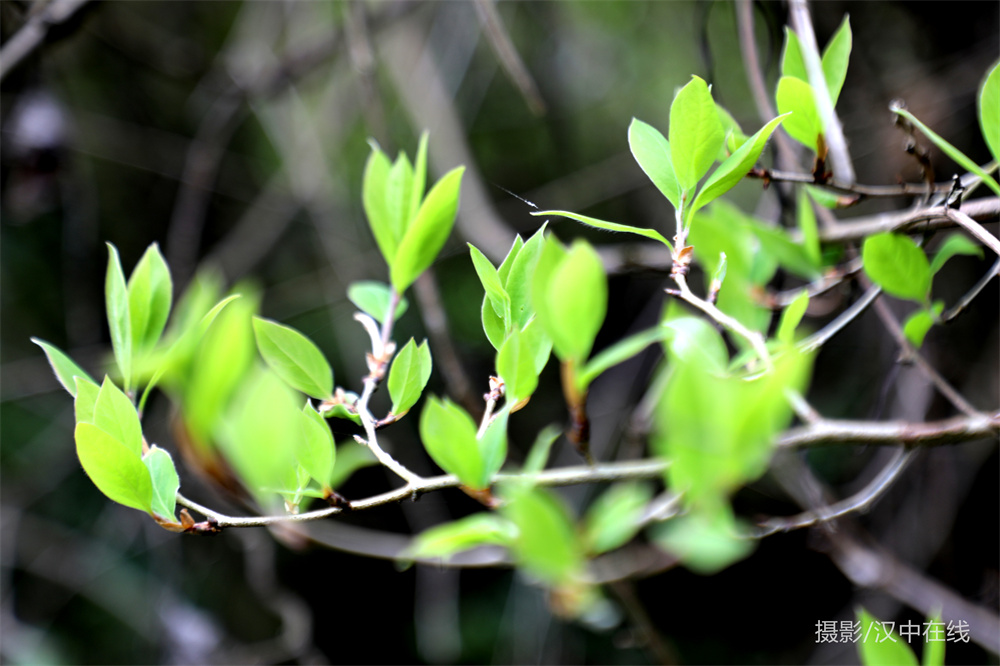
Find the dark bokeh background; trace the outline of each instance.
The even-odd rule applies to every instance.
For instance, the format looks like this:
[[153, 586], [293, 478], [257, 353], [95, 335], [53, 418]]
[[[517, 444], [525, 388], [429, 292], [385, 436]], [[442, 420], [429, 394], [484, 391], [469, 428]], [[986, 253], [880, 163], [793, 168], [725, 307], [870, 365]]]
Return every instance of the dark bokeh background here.
[[[919, 615], [882, 595], [853, 589], [806, 530], [765, 539], [751, 558], [710, 579], [677, 568], [608, 591], [624, 612], [621, 624], [601, 631], [552, 618], [541, 592], [506, 570], [398, 569], [394, 563], [301, 544], [257, 529], [197, 539], [167, 534], [138, 513], [106, 501], [85, 477], [72, 451], [72, 406], [29, 336], [50, 340], [98, 375], [110, 349], [103, 314], [104, 241], [117, 245], [127, 272], [150, 242], [160, 242], [181, 291], [198, 265], [217, 265], [229, 284], [248, 278], [264, 289], [263, 313], [307, 332], [328, 353], [339, 385], [360, 389], [365, 338], [344, 295], [352, 280], [385, 278], [385, 269], [363, 219], [359, 188], [370, 135], [389, 151], [414, 150], [420, 129], [431, 129], [431, 173], [468, 163], [459, 223], [432, 275], [415, 289], [395, 339], [428, 335], [434, 300], [442, 302], [451, 349], [432, 339], [437, 369], [457, 368], [471, 383], [436, 372], [430, 388], [474, 401], [485, 389], [493, 353], [478, 323], [482, 293], [464, 245], [470, 240], [497, 261], [517, 233], [532, 234], [539, 222], [510, 190], [544, 208], [563, 208], [669, 232], [672, 213], [627, 153], [626, 128], [634, 115], [665, 131], [672, 91], [698, 73], [749, 133], [760, 126], [738, 50], [735, 4], [723, 2], [502, 3], [498, 14], [537, 91], [522, 90], [489, 41], [473, 3], [96, 2], [84, 5], [2, 82], [2, 366], [2, 493], [2, 660], [7, 663], [414, 663], [647, 663], [669, 656], [686, 663], [857, 663], [854, 648], [817, 650], [816, 621], [845, 619], [860, 602], [884, 619], [923, 621]], [[989, 159], [975, 120], [975, 95], [982, 76], [1000, 54], [997, 2], [822, 2], [812, 8], [821, 45], [850, 12], [855, 47], [839, 109], [861, 183], [920, 179], [886, 107], [900, 96], [915, 114], [981, 164]], [[862, 524], [880, 544], [977, 604], [998, 608], [998, 462], [995, 441], [933, 450], [921, 457]], [[828, 417], [940, 419], [953, 413], [916, 372], [896, 365], [896, 347], [867, 313], [820, 354], [810, 399]], [[926, 357], [981, 410], [997, 407], [997, 286], [995, 280], [965, 315], [927, 338]], [[369, 531], [333, 533], [337, 544], [372, 543], [373, 531], [407, 534], [476, 509], [464, 494], [450, 491], [336, 520]], [[598, 348], [654, 320], [663, 305], [664, 273], [640, 269], [611, 277], [612, 302]], [[591, 397], [596, 448], [610, 451], [657, 358], [651, 353], [599, 380]], [[884, 452], [855, 447], [810, 453], [812, 467], [844, 496], [861, 488]], [[512, 423], [512, 458], [522, 456], [542, 425], [566, 418], [552, 366], [537, 397]], [[773, 90], [787, 7], [766, 2], [753, 6], [759, 52]], [[990, 264], [963, 256], [952, 261], [935, 283], [935, 294], [952, 304]], [[766, 478], [736, 497], [746, 516], [796, 511]], [[396, 455], [419, 471], [430, 472], [409, 419], [386, 433]], [[340, 490], [349, 498], [375, 494], [394, 484], [380, 469], [367, 469]], [[0, 2], [4, 56], [33, 3]], [[729, 197], [744, 208], [776, 211], [774, 192], [744, 182]], [[156, 397], [145, 422], [152, 439], [170, 448], [170, 405]], [[948, 663], [997, 663], [978, 647], [948, 643]], [[564, 239], [581, 234], [605, 244], [633, 242], [554, 221], [551, 228]], [[207, 502], [222, 501], [181, 471], [187, 494]], [[848, 211], [857, 216], [906, 205], [890, 199]], [[573, 488], [565, 495], [578, 509], [597, 489]], [[955, 167], [935, 152], [938, 179], [949, 179]]]

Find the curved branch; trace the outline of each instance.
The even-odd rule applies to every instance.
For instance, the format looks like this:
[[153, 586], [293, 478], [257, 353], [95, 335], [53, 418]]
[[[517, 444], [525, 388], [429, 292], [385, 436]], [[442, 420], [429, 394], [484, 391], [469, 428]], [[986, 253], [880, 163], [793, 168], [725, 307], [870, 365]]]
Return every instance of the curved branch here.
[[794, 448], [819, 445], [850, 444], [933, 446], [956, 444], [983, 438], [996, 438], [1000, 433], [1000, 411], [976, 416], [959, 416], [943, 420], [918, 423], [902, 421], [891, 421], [883, 422], [823, 419], [807, 425], [791, 428], [781, 435], [775, 445], [779, 448]]
[[[864, 239], [865, 237], [879, 233], [903, 230], [918, 223], [922, 223], [921, 230], [931, 230], [956, 226], [956, 221], [948, 217], [948, 208], [941, 206], [890, 213], [841, 222], [833, 229], [821, 229], [819, 233], [820, 240], [825, 243], [840, 243]], [[1000, 197], [987, 197], [964, 202], [961, 209], [968, 217], [981, 222], [1000, 216]], [[793, 232], [793, 238], [799, 239]]]

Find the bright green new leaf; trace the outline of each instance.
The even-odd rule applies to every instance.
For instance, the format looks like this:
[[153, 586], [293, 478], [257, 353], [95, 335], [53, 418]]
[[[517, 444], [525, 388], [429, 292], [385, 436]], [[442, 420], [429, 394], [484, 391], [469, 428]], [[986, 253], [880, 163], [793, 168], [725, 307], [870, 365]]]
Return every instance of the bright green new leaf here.
[[588, 357], [607, 310], [607, 282], [602, 263], [593, 246], [578, 238], [551, 275], [546, 293], [539, 307], [546, 310], [547, 316], [540, 322], [553, 341], [553, 348], [562, 361], [573, 360], [579, 365]]
[[76, 391], [75, 377], [81, 377], [93, 383], [93, 379], [66, 354], [57, 347], [41, 339], [32, 337], [30, 341], [42, 348], [57, 379], [68, 392], [75, 397]]
[[101, 388], [95, 383], [90, 380], [79, 377], [75, 377], [75, 419], [77, 423], [94, 423], [94, 415], [97, 399]]
[[1000, 197], [1000, 186], [995, 179], [967, 156], [916, 118], [912, 113], [892, 103], [890, 110], [907, 119], [915, 126], [933, 143], [950, 158], [960, 166], [982, 179], [983, 183]]
[[754, 166], [774, 130], [784, 121], [788, 113], [773, 119], [746, 141], [716, 169], [701, 188], [687, 214], [689, 219], [694, 212], [720, 196], [736, 185]]
[[477, 484], [472, 487], [479, 489], [489, 487], [492, 477], [499, 471], [506, 459], [508, 447], [507, 436], [507, 428], [510, 406], [506, 404], [503, 409], [496, 413], [482, 435], [478, 437], [477, 442], [480, 458], [482, 462], [482, 470]]
[[421, 439], [427, 452], [437, 465], [448, 473], [456, 475], [463, 484], [474, 489], [483, 489], [481, 482], [485, 467], [476, 437], [476, 426], [471, 417], [461, 408], [447, 398], [443, 401], [432, 395], [425, 402], [419, 425]]
[[547, 223], [542, 225], [523, 246], [512, 260], [506, 258], [498, 272], [500, 278], [504, 283], [505, 290], [510, 299], [512, 322], [513, 327], [523, 328], [534, 315], [534, 310], [531, 299], [532, 279], [545, 242], [544, 236]]
[[413, 169], [413, 173], [410, 204], [407, 219], [411, 220], [415, 218], [419, 211], [420, 206], [423, 199], [426, 183], [428, 140], [428, 134], [426, 131], [422, 133], [418, 143], [416, 158]]
[[761, 251], [783, 268], [807, 280], [815, 280], [821, 276], [821, 269], [813, 260], [804, 246], [793, 241], [787, 231], [781, 227], [768, 225], [750, 218], [747, 220], [749, 230], [755, 235], [760, 244]]
[[516, 535], [516, 531], [508, 521], [493, 513], [477, 513], [458, 520], [427, 529], [416, 536], [401, 557], [410, 560], [433, 558], [447, 559], [457, 553], [484, 545], [507, 545]]
[[94, 408], [93, 423], [123, 444], [138, 457], [142, 454], [142, 431], [136, 408], [125, 394], [106, 376], [99, 391]]
[[503, 343], [506, 337], [507, 329], [506, 324], [501, 317], [497, 314], [489, 300], [488, 296], [484, 296], [481, 308], [481, 318], [484, 332], [491, 344], [495, 349], [499, 350]]
[[808, 290], [802, 289], [789, 305], [783, 310], [775, 337], [781, 342], [790, 344], [794, 342], [795, 331], [806, 312], [809, 302], [809, 297]]
[[147, 350], [153, 347], [158, 341], [166, 324], [172, 303], [172, 282], [169, 269], [156, 243], [152, 243], [147, 249], [132, 272], [127, 284], [132, 347], [134, 351]]
[[469, 242], [470, 253], [476, 272], [485, 290], [485, 296], [489, 301], [495, 313], [508, 327], [511, 319], [511, 306], [510, 299], [504, 287], [496, 269], [485, 255]]
[[412, 203], [413, 169], [405, 153], [400, 152], [388, 172], [385, 194], [390, 230], [397, 242], [403, 238], [411, 220], [410, 211]]
[[676, 209], [681, 208], [681, 193], [671, 158], [671, 147], [666, 138], [655, 128], [633, 117], [628, 130], [628, 141], [633, 156], [645, 174]]
[[662, 325], [654, 328], [642, 331], [620, 340], [602, 351], [587, 362], [577, 375], [578, 388], [584, 390], [598, 376], [610, 368], [624, 362], [640, 353], [647, 347], [655, 342], [659, 342], [675, 334], [672, 330]]
[[784, 26], [785, 42], [782, 55], [781, 66], [781, 77], [793, 77], [808, 82], [808, 75], [801, 50], [801, 45], [797, 35], [790, 27]]
[[316, 345], [299, 331], [270, 320], [255, 316], [252, 321], [258, 348], [263, 358], [274, 371], [293, 388], [318, 399], [332, 398], [333, 388], [333, 374], [328, 362]]
[[802, 235], [802, 246], [811, 264], [818, 270], [822, 270], [822, 256], [817, 223], [810, 190], [804, 188], [799, 191], [796, 214], [797, 224]]
[[106, 310], [113, 350], [126, 390], [131, 389], [132, 361], [133, 354], [128, 292], [117, 248], [108, 242], [109, 258], [105, 283]]
[[149, 471], [138, 455], [112, 436], [95, 425], [87, 423], [78, 423], [75, 430], [75, 438], [78, 457], [85, 471], [100, 491], [110, 499], [126, 506], [147, 512], [152, 512], [153, 490]]
[[944, 666], [945, 662], [945, 654], [946, 644], [943, 636], [939, 636], [940, 640], [930, 640], [928, 637], [932, 628], [939, 628], [943, 631], [946, 626], [942, 623], [941, 612], [937, 611], [928, 616], [925, 626], [925, 641], [922, 656], [922, 666]]
[[712, 575], [745, 558], [755, 549], [756, 541], [738, 535], [736, 522], [727, 508], [721, 506], [715, 513], [701, 511], [676, 518], [664, 524], [653, 532], [653, 539], [666, 550], [678, 556], [690, 570], [703, 575]]
[[152, 511], [161, 518], [175, 521], [176, 495], [180, 486], [179, 477], [170, 453], [154, 444], [141, 459], [149, 471], [153, 494], [152, 499]]
[[832, 105], [836, 106], [847, 72], [852, 45], [852, 33], [850, 25], [849, 16], [845, 15], [844, 19], [824, 50], [821, 64]]
[[818, 151], [818, 140], [823, 131], [823, 126], [815, 103], [814, 92], [809, 83], [797, 78], [785, 76], [779, 80], [776, 93], [776, 101], [779, 114], [783, 115], [791, 113], [784, 123], [784, 128], [792, 138], [801, 143], [814, 152]]
[[521, 329], [521, 344], [532, 356], [534, 360], [535, 370], [536, 375], [540, 375], [550, 357], [552, 348], [552, 340], [542, 327], [537, 318], [533, 318], [530, 322]]
[[935, 323], [937, 323], [943, 310], [943, 301], [937, 301], [928, 308], [923, 308], [912, 313], [905, 321], [903, 327], [903, 331], [904, 335], [909, 342], [917, 348], [921, 347], [926, 335]]
[[535, 364], [534, 351], [529, 345], [522, 341], [522, 333], [517, 330], [513, 330], [497, 354], [496, 363], [496, 369], [505, 384], [506, 399], [509, 404], [513, 404], [532, 395], [537, 387], [538, 383], [538, 372]]
[[[358, 309], [372, 317], [379, 323], [383, 323], [388, 312], [391, 298], [391, 286], [375, 281], [359, 281], [349, 284], [347, 291], [347, 297]], [[408, 308], [408, 302], [405, 297], [400, 296], [395, 312], [394, 318], [398, 320]]]
[[669, 241], [658, 232], [652, 229], [640, 228], [606, 221], [565, 211], [548, 210], [550, 211], [535, 211], [530, 214], [537, 216], [557, 216], [569, 218], [589, 226], [615, 232], [622, 232], [635, 234], [658, 241], [662, 243], [672, 250], [672, 246]]
[[708, 86], [703, 79], [693, 76], [691, 81], [678, 92], [671, 105], [668, 138], [671, 152], [670, 156], [681, 193], [691, 190], [706, 173], [714, 162], [725, 139], [725, 134]]
[[297, 440], [296, 457], [297, 461], [314, 480], [325, 490], [330, 489], [330, 485], [336, 460], [336, 449], [334, 439], [329, 426], [323, 417], [307, 403], [301, 411], [300, 427], [302, 436]]
[[883, 624], [864, 609], [859, 607], [856, 611], [856, 615], [861, 624], [860, 634], [865, 640], [859, 640], [857, 644], [861, 661], [864, 666], [918, 666], [918, 660], [909, 645], [894, 631], [888, 631]]
[[717, 161], [722, 162], [730, 155], [735, 152], [747, 141], [748, 137], [743, 133], [742, 129], [734, 117], [725, 108], [718, 104], [715, 105], [726, 136], [725, 144], [720, 151]]
[[887, 233], [882, 233], [868, 237], [864, 243], [862, 253], [864, 269], [869, 278], [883, 289], [887, 294], [920, 302], [926, 301], [931, 285], [931, 269], [924, 252], [909, 236]]
[[548, 461], [550, 451], [553, 444], [559, 437], [562, 433], [562, 428], [554, 424], [550, 424], [538, 433], [526, 459], [522, 469], [523, 474], [527, 476], [536, 474], [544, 469]]
[[498, 269], [498, 275], [502, 284], [506, 285], [507, 279], [514, 262], [525, 244], [519, 233], [517, 234], [510, 249]]
[[948, 236], [937, 251], [930, 263], [930, 271], [932, 275], [937, 274], [946, 262], [952, 257], [959, 254], [964, 255], [983, 257], [982, 247], [974, 242], [962, 233], [956, 232]]
[[506, 501], [500, 512], [516, 526], [518, 532], [511, 544], [511, 549], [519, 565], [528, 573], [548, 584], [557, 585], [572, 581], [580, 575], [584, 566], [583, 548], [567, 509], [557, 496], [541, 488], [507, 486], [500, 490]]
[[978, 99], [978, 112], [980, 127], [985, 141], [994, 159], [1000, 162], [1000, 60], [990, 70], [980, 88]]
[[583, 538], [586, 549], [592, 555], [598, 554], [619, 548], [632, 539], [642, 526], [640, 521], [644, 511], [652, 496], [652, 488], [647, 484], [632, 482], [613, 485], [600, 495], [590, 507], [585, 517]]
[[725, 342], [715, 327], [708, 323], [704, 318], [686, 315], [665, 321], [662, 326], [668, 333], [666, 346], [672, 361], [689, 364], [695, 364], [712, 373], [722, 373], [728, 364], [729, 356]]
[[362, 190], [362, 200], [367, 219], [381, 253], [390, 269], [393, 265], [399, 241], [393, 233], [390, 211], [385, 197], [391, 165], [387, 157], [376, 144], [372, 143], [372, 150], [365, 167]]
[[390, 395], [393, 401], [391, 413], [397, 416], [401, 416], [408, 412], [420, 397], [430, 376], [432, 368], [432, 361], [430, 351], [426, 340], [418, 346], [412, 337], [394, 359], [390, 369], [387, 383]]
[[460, 189], [464, 167], [457, 167], [446, 174], [435, 184], [428, 194], [399, 244], [396, 255], [390, 269], [391, 283], [401, 295], [416, 279], [425, 270], [433, 263], [448, 237], [454, 224], [458, 208]]

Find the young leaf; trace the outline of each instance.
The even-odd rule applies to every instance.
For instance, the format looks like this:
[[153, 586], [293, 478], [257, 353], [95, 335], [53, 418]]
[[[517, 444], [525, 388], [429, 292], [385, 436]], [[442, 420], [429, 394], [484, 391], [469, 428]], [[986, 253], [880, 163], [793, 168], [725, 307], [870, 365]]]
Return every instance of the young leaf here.
[[943, 302], [937, 301], [928, 308], [923, 308], [912, 313], [906, 320], [903, 326], [903, 332], [908, 341], [915, 347], [919, 349], [931, 327], [937, 322], [943, 310]]
[[890, 106], [890, 110], [907, 119], [915, 126], [933, 143], [943, 152], [961, 167], [981, 178], [984, 184], [1000, 196], [1000, 184], [988, 173], [963, 153], [920, 121], [912, 113], [894, 104]]
[[77, 423], [94, 423], [94, 415], [97, 399], [101, 388], [95, 383], [90, 380], [79, 377], [75, 377], [75, 419]]
[[417, 152], [413, 170], [413, 174], [411, 192], [411, 197], [407, 219], [412, 220], [416, 217], [422, 201], [426, 184], [428, 133], [424, 130], [419, 140]]
[[390, 268], [391, 283], [401, 295], [425, 269], [432, 264], [450, 234], [458, 208], [460, 188], [464, 167], [457, 167], [446, 174], [435, 184], [428, 194], [399, 244], [396, 256]]
[[779, 114], [791, 114], [784, 124], [785, 129], [791, 137], [816, 153], [818, 146], [818, 138], [823, 132], [823, 127], [816, 106], [813, 89], [808, 83], [800, 79], [788, 76], [780, 78], [776, 93], [776, 101]]
[[448, 558], [454, 554], [487, 544], [506, 545], [516, 536], [516, 531], [508, 521], [493, 513], [477, 513], [458, 520], [440, 525], [426, 530], [417, 535], [401, 556], [404, 559]]
[[661, 325], [632, 335], [617, 342], [592, 358], [580, 371], [577, 378], [579, 388], [583, 390], [598, 376], [610, 368], [623, 362], [637, 355], [650, 345], [663, 340], [674, 334], [672, 330]]
[[535, 211], [530, 214], [537, 216], [557, 216], [569, 218], [582, 223], [586, 225], [610, 231], [619, 232], [632, 233], [661, 242], [672, 250], [671, 243], [658, 232], [652, 229], [640, 228], [606, 221], [565, 211], [550, 210], [548, 211]]
[[506, 501], [501, 510], [502, 514], [517, 527], [517, 535], [511, 544], [511, 549], [519, 565], [532, 575], [548, 584], [557, 585], [571, 581], [581, 573], [584, 564], [583, 549], [570, 518], [570, 514], [562, 502], [551, 493], [540, 488], [507, 486], [501, 490]]
[[772, 133], [789, 114], [784, 114], [773, 119], [751, 137], [735, 152], [731, 155], [712, 173], [696, 196], [688, 214], [688, 219], [697, 210], [723, 194], [736, 185], [754, 166]]
[[822, 68], [829, 93], [831, 104], [836, 106], [847, 72], [850, 54], [852, 49], [852, 33], [850, 25], [849, 16], [845, 15], [844, 20], [825, 48], [822, 57]]
[[502, 284], [506, 285], [510, 271], [517, 257], [525, 244], [519, 233], [517, 234], [511, 247], [498, 269], [498, 276]]
[[577, 239], [552, 275], [542, 305], [547, 311], [547, 318], [540, 322], [552, 339], [554, 349], [561, 360], [582, 363], [588, 356], [605, 317], [607, 306], [607, 281], [601, 261], [595, 250], [585, 241]]
[[[384, 322], [389, 309], [389, 305], [391, 298], [391, 286], [375, 281], [359, 281], [349, 284], [347, 291], [347, 297], [359, 310], [371, 316], [380, 323]], [[394, 316], [397, 320], [404, 314], [408, 307], [408, 302], [405, 297], [400, 296]]]
[[407, 228], [411, 221], [410, 212], [412, 201], [413, 169], [405, 153], [400, 152], [396, 160], [390, 168], [387, 178], [385, 196], [391, 233], [397, 241], [403, 238]]
[[431, 373], [432, 363], [430, 352], [426, 340], [418, 347], [412, 337], [394, 359], [389, 372], [388, 381], [388, 389], [393, 402], [391, 413], [397, 416], [401, 416], [408, 412], [420, 397], [426, 385]]
[[670, 157], [681, 193], [692, 189], [705, 174], [714, 162], [725, 139], [724, 131], [708, 86], [703, 79], [693, 76], [691, 81], [678, 92], [671, 105], [668, 138], [671, 152]]
[[936, 253], [930, 264], [930, 271], [932, 275], [936, 274], [950, 258], [958, 254], [976, 256], [983, 258], [983, 253], [982, 248], [963, 234], [956, 232], [949, 235], [942, 244]]
[[545, 241], [544, 232], [547, 224], [543, 224], [522, 247], [512, 261], [505, 260], [498, 272], [499, 277], [504, 283], [504, 288], [510, 299], [511, 307], [511, 319], [513, 327], [523, 328], [534, 314], [531, 298], [532, 279]]
[[562, 429], [558, 426], [554, 424], [550, 424], [537, 434], [536, 439], [531, 448], [523, 466], [522, 471], [524, 475], [529, 476], [538, 473], [544, 469], [548, 461], [550, 451], [553, 444], [562, 433]]
[[669, 142], [658, 130], [640, 120], [633, 118], [628, 129], [628, 138], [630, 149], [636, 161], [646, 175], [676, 209], [681, 208], [680, 191], [671, 158], [671, 151]]
[[32, 337], [31, 341], [43, 349], [50, 365], [59, 382], [72, 396], [76, 397], [76, 388], [75, 377], [81, 377], [92, 383], [96, 382], [67, 355], [54, 345], [38, 338]]
[[329, 426], [321, 415], [307, 403], [301, 411], [300, 427], [302, 436], [297, 440], [296, 457], [298, 462], [313, 479], [325, 490], [329, 489], [335, 463], [336, 448], [333, 436]]
[[712, 575], [749, 555], [757, 544], [754, 540], [740, 537], [736, 532], [737, 524], [727, 509], [720, 509], [714, 512], [701, 511], [678, 517], [664, 524], [653, 532], [653, 539], [666, 550], [678, 556], [690, 570], [703, 575]]
[[78, 423], [75, 430], [75, 438], [78, 457], [85, 471], [100, 491], [110, 499], [126, 506], [147, 512], [152, 511], [153, 490], [149, 471], [138, 455], [112, 436], [95, 425], [87, 423]]
[[258, 347], [263, 358], [279, 376], [293, 388], [318, 399], [332, 398], [333, 386], [333, 374], [328, 362], [314, 343], [297, 330], [254, 315], [253, 327]]
[[811, 196], [810, 190], [803, 188], [799, 193], [798, 197], [796, 218], [799, 229], [802, 235], [802, 245], [808, 258], [813, 266], [820, 271], [822, 267], [822, 256], [819, 238], [817, 222]]
[[980, 127], [985, 141], [994, 159], [1000, 162], [1000, 60], [990, 70], [981, 86], [978, 98], [978, 112]]
[[486, 297], [497, 315], [505, 324], [509, 328], [511, 316], [511, 305], [509, 296], [506, 292], [496, 269], [485, 255], [469, 242], [470, 253], [475, 270], [484, 288]]
[[506, 400], [508, 404], [514, 404], [523, 399], [531, 396], [537, 387], [538, 379], [533, 352], [522, 340], [521, 331], [513, 330], [497, 354], [496, 369], [505, 384]]
[[652, 490], [650, 485], [632, 482], [613, 485], [599, 496], [589, 509], [585, 517], [583, 540], [587, 551], [593, 555], [613, 550], [622, 546], [632, 539], [641, 527], [640, 519], [646, 506], [652, 497]]
[[499, 471], [506, 459], [508, 446], [507, 441], [507, 425], [510, 408], [506, 406], [496, 414], [483, 433], [477, 440], [479, 455], [482, 462], [482, 468], [478, 482], [473, 488], [481, 489], [488, 487], [493, 476]]
[[470, 416], [456, 404], [447, 399], [443, 401], [432, 395], [425, 402], [419, 425], [421, 439], [427, 452], [437, 465], [446, 472], [457, 476], [464, 485], [474, 489], [482, 489], [486, 486], [481, 484], [484, 466], [476, 437], [476, 427]]
[[156, 243], [148, 247], [130, 276], [127, 286], [132, 346], [134, 351], [145, 350], [154, 346], [159, 339], [167, 322], [172, 300], [172, 283], [169, 269]]
[[521, 344], [531, 355], [534, 360], [535, 374], [540, 375], [550, 357], [552, 348], [552, 341], [540, 324], [538, 318], [532, 318], [521, 330]]
[[802, 55], [800, 43], [796, 33], [789, 26], [784, 26], [785, 40], [781, 63], [781, 77], [793, 77], [804, 81], [808, 81], [808, 75]]
[[862, 254], [864, 269], [870, 279], [891, 295], [924, 303], [927, 298], [931, 282], [931, 270], [924, 251], [912, 240], [905, 235], [882, 233], [868, 237], [864, 242]]
[[391, 215], [386, 203], [386, 192], [390, 168], [389, 159], [374, 142], [366, 165], [363, 178], [362, 195], [363, 205], [369, 224], [381, 253], [390, 269], [393, 265], [399, 240], [393, 233]]
[[180, 485], [179, 477], [170, 453], [154, 444], [150, 448], [149, 452], [143, 456], [142, 460], [149, 472], [152, 488], [152, 512], [165, 519], [175, 521], [176, 495]]
[[669, 332], [667, 348], [673, 362], [696, 364], [709, 372], [722, 373], [728, 364], [729, 356], [725, 343], [718, 331], [703, 318], [685, 315], [664, 322], [663, 327]]
[[117, 249], [112, 244], [108, 243], [109, 256], [105, 284], [106, 309], [113, 350], [126, 390], [131, 389], [132, 359], [133, 354], [128, 292]]
[[748, 228], [756, 237], [764, 254], [785, 269], [808, 280], [815, 280], [821, 276], [821, 271], [808, 254], [804, 246], [794, 242], [785, 229], [775, 226], [766, 225], [750, 218], [748, 222]]
[[491, 344], [495, 349], [499, 350], [506, 338], [507, 329], [506, 324], [496, 312], [491, 304], [488, 296], [484, 296], [481, 308], [481, 318], [484, 331]]
[[136, 409], [129, 398], [106, 376], [98, 394], [95, 404], [93, 418], [93, 424], [105, 431], [125, 446], [138, 457], [142, 455], [142, 433], [141, 426]]
[[808, 307], [809, 301], [809, 297], [808, 290], [802, 289], [792, 302], [786, 307], [782, 313], [775, 338], [776, 337], [779, 341], [789, 344], [793, 343], [795, 331], [802, 319]]
[[861, 624], [860, 633], [864, 639], [858, 641], [858, 648], [862, 663], [866, 666], [918, 666], [918, 661], [911, 648], [896, 633], [886, 629], [879, 621], [862, 608], [857, 608], [856, 613]]

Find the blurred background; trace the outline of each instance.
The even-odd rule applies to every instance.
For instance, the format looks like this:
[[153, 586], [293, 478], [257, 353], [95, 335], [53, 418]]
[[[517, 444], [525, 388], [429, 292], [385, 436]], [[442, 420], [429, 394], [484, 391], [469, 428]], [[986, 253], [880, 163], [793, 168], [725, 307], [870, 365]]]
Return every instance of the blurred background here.
[[[480, 411], [494, 354], [479, 324], [482, 292], [464, 244], [471, 241], [498, 264], [515, 237], [538, 229], [531, 204], [672, 232], [672, 211], [631, 158], [625, 133], [633, 115], [666, 132], [672, 93], [697, 73], [749, 134], [761, 126], [738, 45], [739, 13], [749, 7], [764, 77], [773, 92], [787, 15], [785, 3], [679, 2], [109, 2], [0, 2], [2, 28], [2, 260], [0, 613], [3, 663], [857, 663], [855, 646], [817, 646], [816, 621], [846, 619], [862, 603], [883, 619], [923, 621], [923, 616], [882, 594], [853, 588], [806, 530], [765, 539], [752, 557], [711, 578], [664, 567], [606, 590], [620, 614], [604, 626], [581, 626], [552, 617], [543, 593], [506, 569], [409, 568], [356, 552], [394, 553], [407, 535], [477, 509], [471, 499], [451, 490], [314, 526], [316, 544], [255, 528], [209, 537], [176, 536], [101, 495], [82, 472], [72, 448], [73, 406], [30, 336], [56, 343], [99, 378], [110, 356], [103, 300], [106, 241], [118, 246], [127, 273], [152, 241], [160, 244], [173, 272], [176, 299], [200, 267], [214, 266], [227, 286], [260, 289], [262, 314], [294, 326], [317, 342], [333, 364], [338, 385], [359, 391], [367, 340], [345, 295], [348, 283], [387, 276], [361, 210], [361, 175], [372, 137], [389, 153], [413, 152], [421, 130], [429, 129], [431, 174], [467, 164], [458, 224], [438, 263], [410, 292], [411, 309], [397, 326], [396, 340], [430, 337], [436, 370], [429, 388]], [[839, 108], [860, 183], [883, 184], [921, 179], [887, 108], [893, 97], [980, 164], [989, 160], [975, 117], [975, 91], [1000, 52], [1000, 19], [996, 2], [828, 2], [812, 6], [820, 45], [850, 13], [855, 46]], [[979, 442], [925, 452], [873, 511], [858, 520], [879, 544], [972, 602], [997, 612], [1000, 593], [997, 443]], [[952, 409], [912, 370], [896, 365], [897, 348], [869, 312], [823, 349], [809, 399], [827, 417], [924, 420], [949, 416]], [[978, 409], [997, 409], [998, 287], [995, 279], [962, 317], [929, 335], [924, 354]], [[630, 237], [590, 233], [570, 221], [551, 222], [562, 240], [581, 235], [605, 246], [612, 274], [609, 316], [594, 351], [655, 321], [664, 304], [665, 258], [644, 255]], [[659, 357], [654, 350], [598, 380], [591, 395], [594, 448], [641, 456], [643, 442], [616, 445]], [[886, 453], [852, 446], [809, 453], [811, 467], [843, 497], [863, 487]], [[541, 426], [566, 419], [553, 363], [532, 403], [511, 422], [511, 458], [521, 459]], [[935, 282], [935, 295], [952, 304], [989, 268], [989, 261], [959, 256]], [[779, 224], [791, 220], [778, 188], [745, 182], [728, 199]], [[795, 513], [796, 509], [766, 477], [735, 498], [745, 516]], [[419, 447], [413, 417], [385, 431], [393, 454], [421, 474], [435, 471]], [[397, 483], [378, 468], [366, 468], [338, 490], [350, 499], [377, 494]], [[173, 450], [169, 401], [155, 394], [144, 418], [151, 439]], [[948, 663], [998, 663], [978, 646], [948, 642]], [[182, 489], [191, 498], [225, 508], [225, 500], [182, 468]], [[809, 321], [818, 328], [854, 296], [845, 288]], [[881, 199], [837, 214], [866, 215], [907, 205], [907, 201]], [[571, 488], [564, 495], [578, 510], [601, 488]], [[938, 181], [950, 178], [956, 167], [934, 152]], [[579, 462], [571, 450], [558, 450], [555, 465]]]

